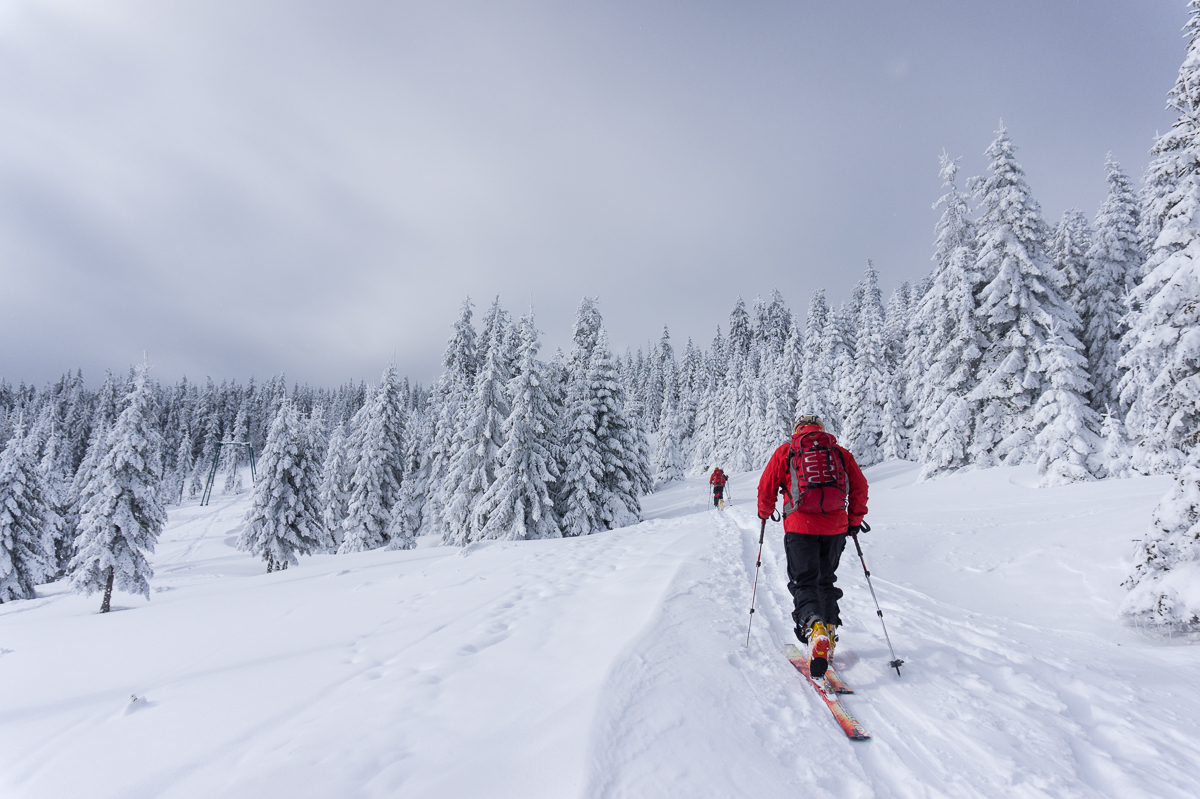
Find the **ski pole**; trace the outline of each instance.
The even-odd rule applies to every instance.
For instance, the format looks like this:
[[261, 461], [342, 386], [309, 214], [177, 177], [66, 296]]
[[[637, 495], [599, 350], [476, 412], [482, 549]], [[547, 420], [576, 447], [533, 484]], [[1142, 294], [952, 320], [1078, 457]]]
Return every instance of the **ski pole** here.
[[765, 528], [767, 521], [764, 517], [761, 521], [760, 537], [758, 553], [756, 563], [756, 569], [752, 592], [752, 598], [746, 643], [748, 649], [753, 618], [758, 574], [761, 566], [761, 555], [765, 533]]
[[[897, 658], [891, 643], [883, 619], [883, 613], [880, 607], [870, 579], [870, 573], [866, 566], [862, 548], [859, 543], [856, 532], [852, 536], [866, 577], [868, 585], [877, 609], [877, 614], [880, 618], [886, 640], [893, 659], [888, 665], [896, 670], [900, 677], [900, 666], [905, 662]], [[870, 532], [870, 527], [865, 521], [860, 525], [863, 532]]]

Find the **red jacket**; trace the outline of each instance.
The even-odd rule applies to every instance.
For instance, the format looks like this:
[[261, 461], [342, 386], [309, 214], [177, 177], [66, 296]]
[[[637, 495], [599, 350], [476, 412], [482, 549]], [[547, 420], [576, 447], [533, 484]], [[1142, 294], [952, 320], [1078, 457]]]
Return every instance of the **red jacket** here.
[[710, 485], [717, 486], [724, 486], [728, 480], [725, 475], [720, 469], [715, 470], [710, 477]]
[[[797, 512], [791, 513], [784, 520], [783, 525], [786, 533], [829, 535], [845, 533], [850, 525], [859, 525], [867, 512], [868, 484], [860, 468], [850, 452], [841, 446], [835, 446], [844, 459], [849, 485], [849, 512], [840, 509], [826, 514]], [[761, 476], [758, 491], [758, 512], [760, 518], [767, 518], [774, 512], [778, 495], [782, 491], [786, 500], [789, 496], [788, 475], [788, 457], [792, 445], [790, 441], [779, 447], [772, 456]]]

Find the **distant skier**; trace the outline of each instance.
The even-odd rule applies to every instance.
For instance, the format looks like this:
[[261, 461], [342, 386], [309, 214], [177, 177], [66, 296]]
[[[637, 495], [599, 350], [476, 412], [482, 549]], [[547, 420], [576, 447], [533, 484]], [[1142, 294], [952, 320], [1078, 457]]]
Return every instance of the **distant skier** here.
[[722, 510], [723, 502], [723, 496], [727, 478], [720, 467], [715, 467], [710, 477], [710, 485], [712, 486], [714, 501], [714, 506]]
[[868, 484], [851, 452], [836, 444], [836, 438], [825, 431], [820, 418], [811, 415], [798, 417], [791, 440], [775, 451], [761, 476], [758, 492], [758, 515], [763, 521], [773, 515], [780, 490], [784, 496], [783, 517], [784, 539], [790, 590], [793, 595], [795, 632], [801, 643], [808, 644], [810, 671], [815, 678], [823, 677], [833, 652], [837, 626], [841, 625], [838, 602], [844, 593], [835, 586], [837, 569], [848, 533], [858, 533], [867, 509]]

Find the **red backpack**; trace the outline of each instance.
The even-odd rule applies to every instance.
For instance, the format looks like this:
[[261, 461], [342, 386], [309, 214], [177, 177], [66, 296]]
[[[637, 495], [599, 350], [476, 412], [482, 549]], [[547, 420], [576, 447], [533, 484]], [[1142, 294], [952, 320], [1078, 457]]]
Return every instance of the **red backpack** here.
[[788, 495], [783, 508], [784, 517], [793, 512], [816, 513], [827, 513], [846, 509], [848, 503], [849, 483], [843, 455], [835, 445], [835, 439], [827, 433], [820, 431], [812, 431], [792, 437], [788, 460]]

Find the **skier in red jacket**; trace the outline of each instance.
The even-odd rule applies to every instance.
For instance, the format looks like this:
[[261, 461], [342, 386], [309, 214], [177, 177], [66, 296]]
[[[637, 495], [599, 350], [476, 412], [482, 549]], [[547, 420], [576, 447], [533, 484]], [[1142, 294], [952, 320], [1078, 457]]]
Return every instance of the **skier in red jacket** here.
[[798, 639], [809, 646], [810, 671], [814, 677], [822, 678], [832, 654], [836, 628], [841, 625], [838, 604], [843, 592], [835, 586], [837, 567], [849, 533], [858, 533], [867, 509], [868, 484], [850, 451], [836, 444], [836, 438], [827, 432], [817, 416], [801, 416], [796, 423], [792, 439], [774, 452], [761, 477], [758, 490], [758, 515], [763, 521], [774, 514], [779, 491], [784, 492], [784, 538], [789, 584], [794, 603], [793, 618]]
[[714, 498], [714, 507], [720, 507], [721, 502], [725, 486], [727, 482], [727, 477], [719, 467], [715, 467], [710, 477], [710, 485], [712, 487]]

